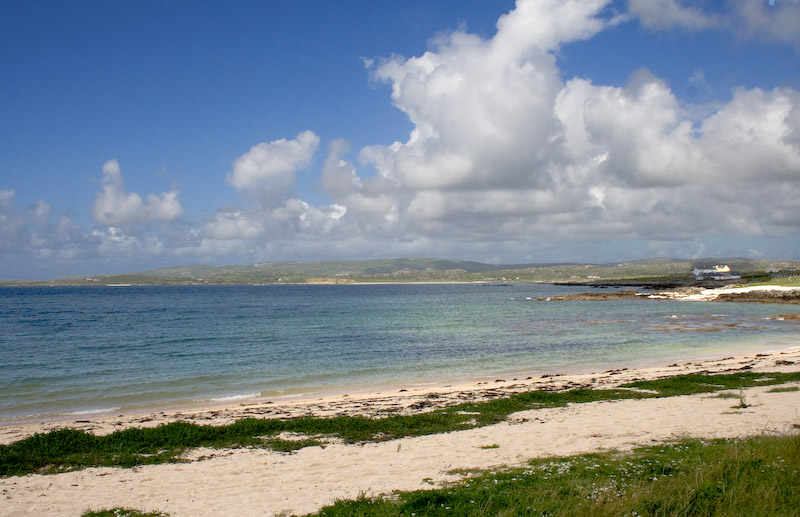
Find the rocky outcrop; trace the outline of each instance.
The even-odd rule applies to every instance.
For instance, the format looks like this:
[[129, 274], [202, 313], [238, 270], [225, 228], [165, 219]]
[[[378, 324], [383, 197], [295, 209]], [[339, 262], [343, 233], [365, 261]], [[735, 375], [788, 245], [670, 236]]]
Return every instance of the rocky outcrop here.
[[800, 304], [800, 289], [788, 291], [763, 290], [738, 293], [722, 293], [718, 295], [714, 301], [737, 302], [766, 303]]
[[538, 300], [545, 301], [582, 301], [589, 300], [593, 301], [598, 300], [642, 299], [644, 299], [648, 295], [631, 290], [627, 290], [625, 291], [599, 292], [590, 292], [548, 297], [537, 298]]
[[650, 293], [642, 293], [632, 290], [605, 292], [590, 292], [549, 297], [538, 299], [544, 301], [571, 301], [594, 300], [645, 299], [665, 299], [674, 300], [697, 301], [738, 302], [765, 303], [800, 304], [800, 288], [796, 288], [776, 286], [750, 286], [752, 287], [719, 289], [682, 288], [674, 291], [666, 291]]

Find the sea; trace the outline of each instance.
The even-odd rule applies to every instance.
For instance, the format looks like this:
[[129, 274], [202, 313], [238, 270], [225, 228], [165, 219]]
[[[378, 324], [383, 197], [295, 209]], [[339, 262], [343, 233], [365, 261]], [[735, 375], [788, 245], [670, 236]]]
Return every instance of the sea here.
[[81, 418], [92, 416], [323, 396], [555, 374], [600, 372], [613, 368], [650, 366], [752, 353], [796, 349], [800, 343], [800, 324], [769, 318], [787, 311], [785, 305], [654, 300], [546, 301], [548, 297], [586, 291], [585, 287], [527, 283], [456, 284], [425, 284], [0, 287], [0, 425]]

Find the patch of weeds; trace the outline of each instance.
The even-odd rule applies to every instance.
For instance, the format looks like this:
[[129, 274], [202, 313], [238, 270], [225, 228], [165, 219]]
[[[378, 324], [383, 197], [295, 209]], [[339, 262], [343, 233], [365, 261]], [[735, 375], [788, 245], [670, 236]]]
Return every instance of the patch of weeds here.
[[356, 500], [339, 500], [332, 505], [324, 508], [317, 515], [328, 517], [347, 517], [372, 516], [397, 515], [393, 502], [385, 499], [367, 497], [361, 494]]
[[484, 450], [495, 449], [499, 449], [501, 445], [497, 444], [490, 444], [492, 445], [487, 445], [479, 446], [479, 448]]
[[456, 469], [452, 469], [445, 471], [445, 474], [449, 476], [458, 476], [467, 477], [481, 474], [485, 472], [484, 470], [477, 468], [458, 468]]
[[795, 392], [800, 391], [800, 386], [793, 386], [789, 387], [776, 387], [769, 390], [767, 391], [770, 393]]
[[733, 406], [734, 409], [744, 409], [750, 407], [750, 406], [747, 401], [743, 390], [740, 390], [739, 397], [739, 403], [737, 406]]
[[88, 511], [83, 513], [81, 517], [169, 517], [169, 513], [159, 512], [143, 512], [138, 510], [119, 507], [121, 508], [106, 509], [95, 511]]
[[277, 452], [290, 453], [306, 447], [321, 446], [325, 443], [315, 438], [293, 439], [285, 439], [277, 437], [265, 439], [265, 445], [270, 449]]
[[744, 388], [774, 384], [782, 384], [800, 380], [800, 372], [772, 373], [739, 372], [741, 373], [708, 375], [704, 374], [687, 374], [653, 380], [633, 382], [620, 386], [626, 388], [634, 388], [649, 389], [658, 391], [660, 396], [667, 396], [686, 395], [702, 393], [711, 393], [726, 390], [736, 390]]

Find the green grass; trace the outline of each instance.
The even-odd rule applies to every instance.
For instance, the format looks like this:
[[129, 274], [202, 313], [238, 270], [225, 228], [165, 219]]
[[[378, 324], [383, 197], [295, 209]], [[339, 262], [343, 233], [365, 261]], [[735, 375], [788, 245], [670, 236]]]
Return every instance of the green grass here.
[[788, 387], [776, 387], [769, 390], [767, 391], [770, 393], [795, 392], [800, 391], [800, 387], [796, 386], [790, 386]]
[[800, 436], [793, 435], [781, 437], [763, 436], [740, 440], [689, 440], [638, 449], [628, 454], [608, 453], [532, 460], [527, 467], [469, 475], [464, 481], [439, 489], [397, 493], [390, 498], [360, 498], [350, 501], [340, 501], [312, 515], [319, 516], [435, 516], [442, 515], [475, 516], [559, 515], [572, 516], [757, 516], [798, 516], [800, 512]]
[[757, 285], [774, 285], [790, 287], [800, 287], [800, 275], [796, 275], [791, 277], [779, 278], [761, 283]]
[[709, 393], [734, 389], [738, 390], [743, 388], [781, 384], [800, 380], [800, 372], [780, 373], [771, 373], [741, 372], [740, 373], [707, 375], [701, 374], [682, 375], [647, 381], [638, 381], [627, 384], [623, 386], [658, 391], [661, 396], [672, 396], [702, 393]]
[[[0, 476], [14, 476], [32, 473], [55, 473], [95, 466], [131, 467], [138, 465], [178, 462], [187, 450], [199, 447], [224, 448], [260, 447], [289, 452], [303, 447], [321, 445], [325, 439], [336, 438], [348, 443], [379, 441], [447, 432], [491, 425], [506, 420], [510, 414], [523, 410], [556, 407], [585, 402], [662, 397], [715, 392], [756, 386], [777, 385], [800, 380], [800, 372], [786, 373], [764, 373], [742, 372], [733, 374], [706, 375], [700, 374], [684, 375], [657, 380], [632, 382], [615, 389], [576, 389], [562, 392], [530, 391], [482, 402], [469, 402], [414, 415], [392, 415], [376, 418], [342, 416], [329, 418], [305, 417], [285, 420], [275, 419], [244, 419], [225, 426], [202, 425], [184, 422], [175, 422], [152, 428], [131, 428], [104, 436], [98, 436], [72, 429], [62, 429], [43, 434], [36, 434], [15, 443], [0, 446]], [[297, 441], [279, 438], [282, 432], [301, 436]]]

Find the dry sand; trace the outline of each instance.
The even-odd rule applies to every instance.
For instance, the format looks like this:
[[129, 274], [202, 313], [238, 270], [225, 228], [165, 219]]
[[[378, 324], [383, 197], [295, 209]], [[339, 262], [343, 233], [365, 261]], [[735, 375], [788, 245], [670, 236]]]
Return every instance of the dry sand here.
[[[744, 390], [749, 406], [743, 410], [731, 407], [738, 401], [707, 394], [657, 399], [590, 403], [516, 413], [506, 422], [489, 427], [429, 436], [360, 445], [333, 443], [288, 454], [249, 449], [191, 451], [188, 463], [140, 467], [132, 469], [96, 468], [50, 476], [32, 475], [0, 479], [0, 515], [80, 515], [84, 510], [123, 506], [149, 511], [160, 510], [177, 516], [225, 515], [260, 516], [314, 511], [338, 498], [354, 498], [360, 494], [377, 495], [399, 490], [431, 488], [431, 484], [458, 480], [452, 470], [519, 465], [533, 457], [565, 455], [611, 449], [621, 450], [682, 437], [738, 437], [755, 434], [792, 432], [800, 423], [800, 392], [769, 392], [770, 387]], [[581, 386], [606, 387], [629, 381], [693, 372], [770, 371], [800, 371], [800, 349], [773, 353], [672, 365], [661, 368], [614, 370], [600, 373], [484, 383], [455, 387], [323, 399], [282, 404], [253, 404], [202, 411], [120, 417], [0, 428], [0, 442], [9, 443], [35, 432], [68, 426], [104, 433], [131, 426], [151, 426], [168, 421], [181, 420], [221, 424], [246, 416], [269, 417], [309, 414], [379, 414], [387, 408], [404, 412], [422, 411], [465, 400], [481, 400], [532, 388], [561, 389]]]

